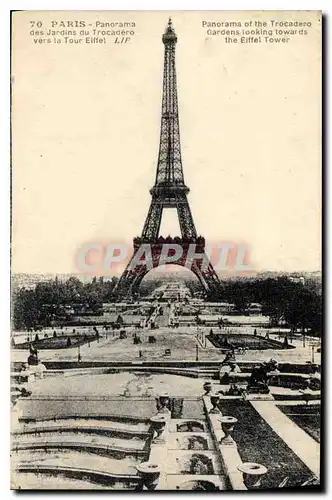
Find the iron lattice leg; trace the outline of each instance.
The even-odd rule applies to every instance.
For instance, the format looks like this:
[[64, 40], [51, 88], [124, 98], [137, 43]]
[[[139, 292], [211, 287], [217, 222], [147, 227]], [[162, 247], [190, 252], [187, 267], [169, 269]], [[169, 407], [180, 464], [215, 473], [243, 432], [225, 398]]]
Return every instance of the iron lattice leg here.
[[185, 195], [183, 202], [178, 203], [177, 210], [182, 237], [183, 238], [188, 240], [192, 240], [197, 238], [197, 234], [189, 204]]
[[143, 228], [142, 235], [142, 239], [149, 241], [154, 241], [158, 236], [160, 228], [163, 210], [163, 206], [162, 202], [158, 201], [157, 199], [153, 199], [151, 203], [147, 217]]
[[221, 291], [221, 284], [219, 279], [213, 267], [206, 254], [204, 252], [202, 255], [205, 262], [208, 262], [208, 265], [203, 266], [199, 263], [193, 262], [191, 269], [199, 280], [207, 295], [211, 297], [215, 296], [217, 298]]
[[128, 264], [118, 283], [114, 291], [118, 299], [123, 298], [131, 298], [135, 295], [142, 280], [144, 276], [148, 271], [145, 271], [137, 269], [131, 269], [132, 259], [133, 261], [134, 255], [131, 260]]

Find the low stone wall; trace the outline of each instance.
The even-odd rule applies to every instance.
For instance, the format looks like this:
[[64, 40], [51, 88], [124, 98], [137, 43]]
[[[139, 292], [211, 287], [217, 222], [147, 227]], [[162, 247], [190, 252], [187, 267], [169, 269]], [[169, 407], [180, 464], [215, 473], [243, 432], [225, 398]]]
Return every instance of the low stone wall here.
[[243, 463], [238, 452], [236, 443], [224, 445], [220, 443], [225, 436], [223, 431], [217, 418], [218, 414], [211, 413], [212, 407], [209, 397], [205, 396], [203, 398], [206, 414], [207, 421], [214, 440], [215, 446], [218, 451], [224, 469], [233, 490], [246, 490], [247, 488], [244, 484], [242, 474], [237, 468]]
[[[196, 362], [190, 361], [168, 360], [144, 361], [134, 361], [130, 362], [126, 361], [109, 361], [105, 360], [101, 361], [83, 361], [79, 362], [75, 361], [47, 361], [43, 362], [48, 370], [62, 370], [103, 367], [108, 368], [118, 368], [122, 370], [124, 367], [128, 367], [147, 369], [154, 367], [164, 369], [168, 367], [179, 368], [210, 369], [218, 370], [223, 356], [221, 356], [221, 361], [200, 361]], [[311, 365], [308, 363], [292, 363], [280, 362], [278, 368], [280, 372], [291, 373], [311, 373]], [[243, 361], [239, 360], [237, 363], [242, 371], [251, 371], [252, 367], [258, 362], [252, 361]], [[25, 363], [19, 362], [13, 362], [12, 365], [14, 371], [20, 370]]]
[[[307, 381], [309, 378], [309, 374], [287, 373], [282, 373], [277, 375], [273, 375], [270, 379], [269, 386], [275, 386], [294, 389], [307, 387]], [[227, 383], [244, 383], [249, 381], [251, 373], [226, 373], [222, 379], [222, 382]]]

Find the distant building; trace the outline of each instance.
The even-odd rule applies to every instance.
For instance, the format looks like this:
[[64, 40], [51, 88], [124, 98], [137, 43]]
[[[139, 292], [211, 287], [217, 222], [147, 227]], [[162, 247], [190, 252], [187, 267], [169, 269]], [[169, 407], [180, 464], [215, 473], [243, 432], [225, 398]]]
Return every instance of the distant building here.
[[251, 303], [247, 309], [250, 315], [251, 314], [255, 315], [256, 314], [262, 314], [262, 305], [258, 303]]
[[219, 311], [225, 314], [230, 314], [234, 312], [236, 308], [235, 304], [231, 303], [230, 303], [222, 302], [224, 303], [220, 303], [216, 304], [219, 306]]
[[214, 326], [218, 325], [221, 320], [222, 322], [222, 320], [221, 316], [204, 314], [205, 315], [199, 315], [199, 323], [200, 323], [206, 326]]

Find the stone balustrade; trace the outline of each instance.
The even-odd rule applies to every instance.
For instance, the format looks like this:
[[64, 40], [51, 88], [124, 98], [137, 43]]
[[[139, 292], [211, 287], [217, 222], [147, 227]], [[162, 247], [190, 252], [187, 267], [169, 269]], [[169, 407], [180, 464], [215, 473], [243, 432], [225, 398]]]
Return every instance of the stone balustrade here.
[[152, 416], [150, 420], [151, 426], [151, 436], [149, 460], [138, 465], [137, 470], [141, 478], [142, 484], [142, 489], [150, 491], [157, 490], [166, 490], [167, 464], [167, 444], [169, 432], [169, 422], [171, 418], [171, 414], [169, 410], [169, 399], [168, 394], [161, 394], [156, 400], [157, 414]]
[[216, 408], [211, 404], [211, 400], [210, 396], [203, 396], [203, 400], [207, 418], [210, 429], [223, 466], [226, 474], [227, 475], [233, 490], [245, 490], [247, 489], [243, 481], [243, 477], [241, 471], [237, 468], [243, 463], [237, 449], [237, 446], [235, 442], [227, 443], [223, 442], [226, 436], [224, 431], [221, 426], [220, 417], [222, 416], [221, 411], [212, 413], [210, 412]]

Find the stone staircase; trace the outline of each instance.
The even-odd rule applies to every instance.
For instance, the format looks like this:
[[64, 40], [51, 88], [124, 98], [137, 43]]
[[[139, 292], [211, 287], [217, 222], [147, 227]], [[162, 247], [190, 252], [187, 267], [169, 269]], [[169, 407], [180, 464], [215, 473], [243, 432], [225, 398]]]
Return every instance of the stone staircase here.
[[25, 489], [26, 484], [39, 484], [39, 479], [44, 478], [50, 489], [58, 489], [57, 484], [59, 476], [65, 490], [69, 483], [76, 490], [75, 482], [79, 486], [85, 483], [85, 489], [96, 486], [108, 489], [135, 489], [140, 480], [137, 470], [137, 465], [149, 457], [150, 424], [144, 420], [133, 418], [129, 421], [119, 417], [113, 419], [81, 417], [77, 417], [36, 420], [20, 418], [12, 433], [11, 453], [13, 474], [12, 483], [19, 489]]

